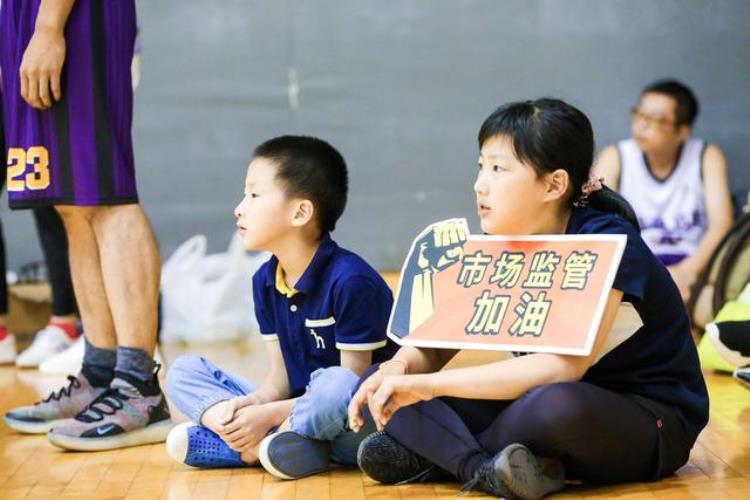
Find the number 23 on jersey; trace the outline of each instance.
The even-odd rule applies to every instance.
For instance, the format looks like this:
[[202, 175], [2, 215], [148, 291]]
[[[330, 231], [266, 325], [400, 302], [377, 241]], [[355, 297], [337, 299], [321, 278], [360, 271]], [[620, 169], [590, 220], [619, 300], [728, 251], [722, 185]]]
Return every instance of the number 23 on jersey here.
[[15, 192], [27, 190], [41, 190], [45, 189], [50, 185], [49, 164], [49, 157], [48, 150], [43, 146], [34, 146], [25, 150], [21, 148], [9, 148], [7, 155], [7, 184], [9, 192]]

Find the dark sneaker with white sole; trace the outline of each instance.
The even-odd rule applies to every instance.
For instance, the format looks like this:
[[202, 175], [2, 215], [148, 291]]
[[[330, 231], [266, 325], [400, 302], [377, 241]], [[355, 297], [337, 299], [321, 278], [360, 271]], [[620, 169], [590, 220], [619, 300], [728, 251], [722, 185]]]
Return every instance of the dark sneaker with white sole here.
[[330, 465], [331, 446], [329, 442], [311, 439], [292, 431], [283, 431], [268, 435], [261, 442], [258, 453], [260, 463], [267, 472], [281, 479], [298, 479], [326, 471]]
[[491, 495], [509, 500], [533, 500], [542, 498], [552, 493], [562, 490], [565, 486], [564, 469], [561, 462], [556, 459], [537, 457], [526, 447], [520, 444], [511, 444], [505, 448], [494, 457], [481, 463], [474, 474], [474, 478], [462, 486], [463, 492], [477, 489]]
[[156, 372], [149, 383], [145, 383], [125, 373], [117, 372], [111, 386], [75, 417], [58, 422], [46, 435], [51, 443], [64, 449], [83, 451], [105, 450], [163, 442], [166, 438], [172, 425], [166, 400], [159, 386]]
[[71, 418], [86, 408], [89, 404], [106, 391], [108, 387], [94, 387], [83, 374], [68, 376], [68, 385], [55, 392], [51, 393], [48, 397], [32, 405], [13, 409], [6, 413], [4, 420], [9, 427], [21, 433], [38, 434], [45, 434], [56, 424], [65, 419]]
[[360, 444], [357, 455], [357, 462], [360, 469], [369, 477], [381, 483], [388, 484], [405, 484], [417, 482], [446, 481], [453, 479], [451, 475], [430, 462], [415, 452], [407, 448], [384, 432], [380, 431], [372, 434], [364, 439]]

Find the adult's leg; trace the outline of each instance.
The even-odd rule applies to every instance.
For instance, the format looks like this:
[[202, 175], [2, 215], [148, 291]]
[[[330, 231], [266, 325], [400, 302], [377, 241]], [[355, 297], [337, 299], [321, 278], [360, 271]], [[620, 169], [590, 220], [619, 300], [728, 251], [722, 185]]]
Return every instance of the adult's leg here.
[[[8, 290], [6, 277], [7, 269], [4, 240], [1, 220], [0, 223], [0, 328], [6, 328], [8, 308]], [[3, 166], [7, 164], [4, 134], [4, 122], [2, 100], [0, 98], [0, 160]], [[0, 169], [0, 193], [2, 190], [6, 181], [5, 169]]]
[[6, 325], [8, 309], [8, 287], [6, 279], [6, 271], [7, 273], [6, 260], [5, 247], [1, 220], [0, 222], [0, 327], [5, 327]]
[[141, 207], [136, 204], [97, 207], [92, 218], [92, 227], [98, 245], [100, 266], [103, 284], [117, 337], [117, 345], [125, 347], [142, 349], [152, 356], [156, 341], [158, 291], [160, 280], [160, 257], [152, 229]]
[[114, 350], [117, 345], [117, 337], [105, 287], [99, 247], [93, 225], [93, 219], [98, 207], [58, 206], [57, 209], [63, 220], [67, 236], [71, 275], [80, 314], [83, 323], [87, 341], [93, 346], [101, 349]]
[[33, 210], [38, 234], [49, 273], [49, 278], [52, 290], [52, 308], [53, 320], [73, 323], [76, 319], [76, 301], [70, 274], [70, 267], [68, 253], [68, 244], [64, 225], [57, 211], [52, 207], [41, 207]]

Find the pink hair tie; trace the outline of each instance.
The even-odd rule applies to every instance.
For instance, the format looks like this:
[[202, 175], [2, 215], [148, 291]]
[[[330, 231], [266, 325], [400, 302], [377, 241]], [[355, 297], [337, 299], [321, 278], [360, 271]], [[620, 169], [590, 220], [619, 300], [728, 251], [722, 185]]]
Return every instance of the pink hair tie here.
[[582, 194], [581, 195], [575, 204], [577, 206], [586, 206], [587, 204], [588, 198], [591, 193], [601, 190], [603, 186], [604, 177], [598, 177], [592, 172], [591, 172], [588, 179], [582, 186], [581, 190]]

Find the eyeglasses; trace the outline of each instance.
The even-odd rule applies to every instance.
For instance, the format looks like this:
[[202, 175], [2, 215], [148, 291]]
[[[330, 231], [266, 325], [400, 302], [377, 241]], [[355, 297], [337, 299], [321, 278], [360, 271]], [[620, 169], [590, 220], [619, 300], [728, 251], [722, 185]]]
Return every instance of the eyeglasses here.
[[637, 108], [635, 107], [630, 110], [630, 115], [632, 123], [640, 122], [641, 121], [650, 127], [658, 127], [671, 126], [676, 125], [675, 120], [669, 118], [652, 116], [642, 112]]

